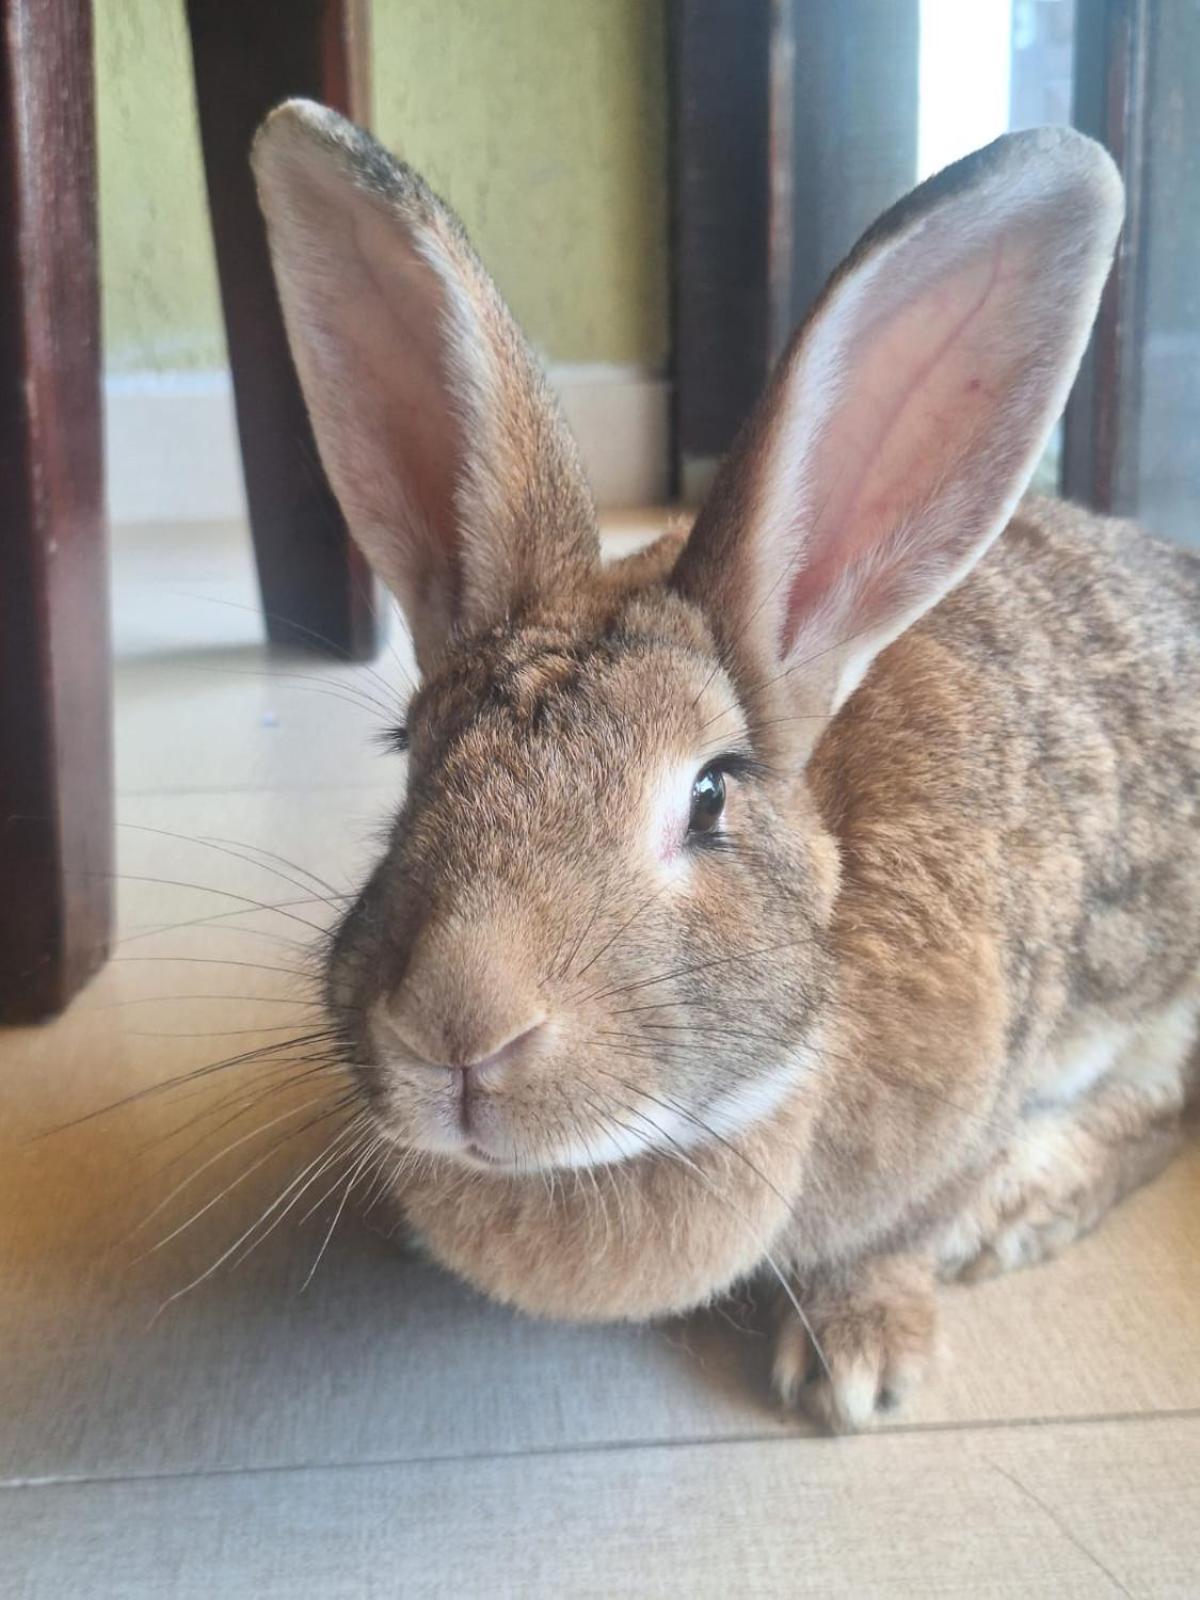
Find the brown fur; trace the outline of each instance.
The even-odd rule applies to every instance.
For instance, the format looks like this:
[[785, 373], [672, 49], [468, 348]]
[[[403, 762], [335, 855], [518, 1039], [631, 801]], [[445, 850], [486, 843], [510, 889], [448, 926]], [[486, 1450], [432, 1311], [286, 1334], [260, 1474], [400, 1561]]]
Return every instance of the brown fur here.
[[[1169, 1157], [1183, 1108], [1200, 986], [1200, 563], [1137, 532], [1046, 501], [1029, 501], [966, 579], [881, 652], [831, 721], [837, 657], [772, 666], [779, 637], [744, 547], [769, 498], [771, 456], [787, 433], [777, 414], [816, 333], [803, 334], [690, 540], [679, 532], [611, 569], [598, 566], [573, 454], [502, 306], [449, 216], [418, 180], [329, 114], [300, 106], [276, 114], [257, 158], [292, 338], [330, 472], [348, 506], [387, 505], [401, 522], [398, 590], [415, 618], [425, 678], [409, 710], [410, 784], [386, 852], [334, 942], [328, 988], [358, 1082], [397, 1158], [396, 1199], [435, 1257], [495, 1297], [537, 1314], [583, 1318], [647, 1318], [705, 1303], [748, 1274], [771, 1272], [785, 1284], [775, 1381], [835, 1428], [863, 1424], [921, 1368], [934, 1345], [934, 1281], [1034, 1260], [1058, 1248]], [[435, 272], [402, 270], [407, 293], [473, 308], [469, 330], [501, 374], [478, 416], [455, 383], [462, 327], [431, 358], [409, 312], [371, 333], [395, 345], [382, 404], [443, 407], [458, 498], [414, 509], [412, 466], [375, 460], [371, 484], [336, 391], [356, 316], [328, 278], [292, 258], [322, 247], [309, 186], [354, 221], [363, 209], [402, 263], [436, 231]], [[997, 146], [903, 206], [870, 235], [847, 270], [897, 238], [930, 250], [921, 219], [1023, 179], [1026, 162], [1062, 163], [1069, 204], [1030, 228], [1029, 272], [1099, 282], [1112, 235], [1105, 163], [1067, 136]], [[679, 844], [672, 785], [725, 751], [759, 758], [729, 782], [723, 849]], [[1071, 350], [1019, 389], [1020, 408], [1043, 406], [1017, 451], [981, 447], [1001, 501], [1051, 419]], [[994, 531], [961, 494], [961, 517], [935, 523], [945, 560], [985, 549]], [[912, 576], [908, 548], [894, 540], [859, 588], [867, 604]], [[803, 573], [808, 592], [840, 560], [836, 543]], [[1076, 355], [1088, 316], [1086, 287], [1074, 314]], [[467, 424], [487, 413], [486, 440], [475, 448]]]
[[[496, 1296], [545, 1315], [637, 1318], [685, 1308], [718, 1292], [770, 1254], [793, 1265], [804, 1308], [831, 1362], [862, 1364], [851, 1331], [865, 1319], [880, 1355], [880, 1395], [898, 1389], [897, 1367], [920, 1367], [933, 1317], [913, 1305], [920, 1269], [906, 1268], [905, 1315], [887, 1317], [899, 1343], [881, 1343], [879, 1300], [848, 1288], [860, 1260], [865, 1285], [879, 1284], [878, 1258], [935, 1246], [946, 1212], [979, 1208], [979, 1256], [943, 1264], [951, 1273], [994, 1264], [993, 1244], [1028, 1204], [1061, 1244], [1169, 1156], [1183, 1094], [1141, 1092], [1135, 1082], [1095, 1094], [1074, 1113], [1076, 1155], [1054, 1183], [999, 1202], [987, 1181], [1054, 1106], [1040, 1107], [1038, 1070], [1060, 1041], [1100, 1011], [1135, 1023], [1194, 989], [1200, 968], [1200, 894], [1200, 647], [1186, 635], [1200, 604], [1200, 561], [1151, 542], [1129, 525], [1102, 523], [1048, 502], [1032, 502], [969, 581], [882, 657], [818, 746], [804, 787], [783, 782], [772, 793], [791, 826], [804, 828], [812, 882], [825, 887], [809, 912], [813, 943], [830, 942], [838, 995], [823, 1008], [823, 1069], [772, 1120], [726, 1144], [714, 1142], [670, 1163], [654, 1156], [602, 1168], [597, 1186], [464, 1172], [449, 1162], [419, 1167], [404, 1193], [407, 1214], [438, 1256]], [[725, 977], [714, 991], [722, 1022], [783, 1017], [757, 974], [745, 990]], [[650, 1092], [677, 1098], [687, 1063], [651, 1060], [660, 1039], [647, 1029], [631, 1076], [650, 1077]], [[1095, 649], [1127, 667], [1120, 696], [1081, 694], [1078, 673]], [[554, 845], [507, 834], [526, 871], [547, 871], [547, 905], [565, 885]], [[670, 965], [650, 926], [606, 972], [612, 980]], [[610, 1054], [602, 1050], [590, 1075], [586, 1056], [571, 1053], [572, 1094], [606, 1100]], [[628, 596], [624, 616], [673, 615], [667, 592]], [[810, 994], [821, 980], [790, 951], [769, 961], [772, 987], [783, 959]], [[617, 906], [591, 924], [598, 944], [629, 914], [630, 898], [616, 894]], [[808, 1402], [829, 1421], [839, 1416], [832, 1386], [817, 1379]], [[781, 1347], [780, 1387], [796, 1397], [793, 1335]], [[997, 637], [1019, 624], [1024, 644], [1015, 660], [996, 647]], [[564, 906], [574, 927], [593, 911], [582, 888]], [[562, 931], [548, 920], [539, 963], [549, 968]], [[459, 683], [462, 716], [477, 716], [478, 685]], [[428, 839], [407, 843], [420, 858], [445, 861], [443, 850]], [[593, 758], [594, 770], [620, 771], [615, 744]], [[486, 759], [459, 792], [487, 793]], [[1065, 614], [1058, 598], [1067, 572], [1080, 609]], [[522, 946], [542, 917], [532, 911], [517, 918]], [[1126, 952], [1114, 971], [1095, 962], [1112, 947]], [[826, 922], [835, 859], [840, 860], [839, 894]], [[680, 703], [705, 681], [699, 662]], [[795, 928], [804, 899], [782, 908]], [[379, 954], [370, 951], [370, 986], [378, 984]], [[1115, 759], [1113, 741], [1142, 741]], [[1160, 730], [1147, 751], [1145, 718]], [[927, 1260], [926, 1288], [943, 1265]], [[765, 907], [755, 926], [776, 931]], [[652, 650], [638, 672], [652, 679]]]

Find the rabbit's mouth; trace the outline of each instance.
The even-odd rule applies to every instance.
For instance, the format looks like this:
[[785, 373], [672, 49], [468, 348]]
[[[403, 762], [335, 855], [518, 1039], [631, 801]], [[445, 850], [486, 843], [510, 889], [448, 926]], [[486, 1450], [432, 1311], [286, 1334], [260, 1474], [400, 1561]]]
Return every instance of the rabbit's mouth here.
[[518, 1176], [609, 1168], [657, 1153], [676, 1159], [699, 1147], [723, 1144], [773, 1117], [796, 1093], [809, 1097], [817, 1060], [816, 1021], [809, 1012], [786, 1019], [797, 1037], [774, 1036], [775, 1049], [760, 1053], [761, 1026], [742, 1034], [737, 1014], [712, 1027], [709, 1013], [662, 1001], [650, 1007], [650, 1022], [637, 1034], [599, 1008], [594, 1015], [551, 1002], [510, 1005], [511, 990], [498, 980], [482, 990], [490, 1005], [450, 1007], [432, 987], [438, 1005], [398, 1007], [394, 988], [358, 1008], [367, 1018], [360, 1035], [359, 1083], [380, 1134], [415, 1167], [427, 1156], [473, 1172]]
[[492, 1154], [473, 1141], [467, 1143], [463, 1148], [463, 1154], [475, 1161], [479, 1161], [489, 1169], [502, 1169], [510, 1167], [512, 1163]]
[[587, 1116], [596, 1103], [585, 1090], [577, 1097], [565, 1089], [556, 1094], [543, 1085], [532, 1103], [520, 1092], [467, 1084], [448, 1068], [444, 1083], [433, 1084], [428, 1066], [418, 1074], [393, 1066], [389, 1082], [373, 1099], [379, 1132], [400, 1152], [437, 1157], [476, 1172], [516, 1176], [611, 1167], [658, 1152], [675, 1155], [711, 1144], [722, 1144], [770, 1118], [797, 1092], [804, 1093], [814, 1064], [808, 1052], [797, 1050], [763, 1071], [752, 1087], [743, 1085], [734, 1093], [699, 1099], [693, 1104], [648, 1093], [622, 1099], [620, 1117]]

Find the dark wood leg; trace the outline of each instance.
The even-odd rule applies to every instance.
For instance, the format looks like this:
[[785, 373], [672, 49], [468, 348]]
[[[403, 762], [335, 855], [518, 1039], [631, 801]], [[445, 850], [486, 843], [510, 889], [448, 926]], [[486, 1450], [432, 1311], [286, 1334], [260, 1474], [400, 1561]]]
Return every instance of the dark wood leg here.
[[875, 217], [910, 187], [917, 160], [918, 0], [672, 0], [671, 18], [675, 234], [673, 251], [676, 445], [682, 496], [694, 503], [751, 409], [793, 329], [805, 317], [831, 270]]
[[1068, 403], [1064, 424], [1063, 493], [1068, 497], [1101, 512], [1131, 515], [1137, 510], [1137, 434], [1141, 351], [1144, 328], [1144, 168], [1149, 104], [1147, 70], [1153, 11], [1150, 0], [1104, 0], [1076, 9], [1073, 122], [1106, 145], [1120, 169], [1126, 186], [1126, 222], [1114, 265], [1102, 297], [1094, 332]]
[[782, 321], [788, 332], [807, 315], [830, 274], [874, 219], [912, 187], [917, 166], [918, 134], [919, 0], [807, 0], [781, 8], [790, 25], [793, 59], [790, 163], [792, 264], [790, 308]]
[[771, 113], [774, 109], [771, 78], [772, 5], [769, 0], [675, 0], [670, 13], [674, 187], [673, 302], [675, 356], [674, 425], [678, 488], [686, 503], [696, 503], [761, 391], [769, 369], [769, 282], [772, 266]]
[[187, 10], [210, 207], [234, 385], [246, 489], [269, 638], [358, 659], [369, 657], [378, 645], [375, 582], [346, 529], [322, 471], [286, 343], [248, 160], [252, 135], [269, 108], [291, 95], [314, 98], [361, 121], [368, 120], [366, 0], [188, 0]]
[[0, 514], [0, 1019], [30, 1020], [60, 1009], [106, 957], [111, 925], [113, 844], [108, 580], [102, 476], [95, 150], [90, 6], [83, 0], [0, 0]]

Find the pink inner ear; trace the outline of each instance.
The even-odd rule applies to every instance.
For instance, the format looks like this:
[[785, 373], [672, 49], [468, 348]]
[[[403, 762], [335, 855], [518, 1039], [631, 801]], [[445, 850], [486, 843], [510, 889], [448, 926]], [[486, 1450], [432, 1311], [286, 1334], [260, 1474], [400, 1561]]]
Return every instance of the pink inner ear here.
[[345, 379], [359, 390], [359, 441], [347, 441], [347, 450], [355, 459], [359, 478], [351, 493], [373, 508], [380, 523], [408, 545], [413, 590], [424, 594], [434, 584], [443, 586], [452, 600], [457, 581], [458, 514], [454, 496], [462, 457], [461, 425], [444, 368], [446, 353], [444, 292], [430, 264], [398, 235], [394, 221], [370, 210], [357, 214], [352, 225], [356, 250], [353, 258], [360, 272], [346, 326], [339, 331], [351, 361]]
[[905, 576], [895, 567], [908, 528], [979, 442], [994, 401], [994, 390], [1008, 378], [1001, 328], [993, 315], [1009, 275], [1002, 273], [1003, 247], [999, 244], [952, 274], [940, 273], [937, 246], [913, 241], [884, 281], [868, 285], [871, 301], [885, 303], [858, 322], [855, 306], [832, 305], [816, 337], [839, 340], [837, 390], [830, 400], [808, 394], [803, 403], [828, 412], [828, 419], [808, 454], [807, 504], [815, 508], [810, 526], [799, 536], [804, 564], [790, 584], [780, 640], [782, 657], [791, 652], [808, 619], [822, 608], [843, 578], [854, 585], [852, 630], [865, 631], [885, 622]]

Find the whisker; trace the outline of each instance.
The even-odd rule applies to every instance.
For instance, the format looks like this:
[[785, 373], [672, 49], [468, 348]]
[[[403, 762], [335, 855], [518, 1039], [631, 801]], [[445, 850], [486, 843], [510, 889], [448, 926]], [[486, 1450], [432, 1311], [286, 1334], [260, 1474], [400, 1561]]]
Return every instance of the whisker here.
[[[163, 1134], [142, 1144], [134, 1154], [140, 1154], [161, 1147], [220, 1113], [232, 1104], [236, 1107], [231, 1114], [207, 1128], [201, 1135], [152, 1170], [133, 1187], [140, 1189], [159, 1179], [191, 1154], [207, 1145], [222, 1131], [275, 1097], [313, 1078], [327, 1076], [344, 1084], [344, 1063], [335, 1058], [323, 1056], [303, 1056], [280, 1062], [263, 1063], [255, 1083], [247, 1090], [244, 1084], [230, 1094], [207, 1102], [202, 1110], [187, 1118]], [[197, 1095], [206, 1091], [197, 1089], [190, 1092]]]
[[751, 951], [739, 952], [698, 963], [610, 989], [592, 992], [581, 1000], [580, 1004], [634, 991], [701, 971], [741, 961], [746, 961], [797, 947], [803, 940], [788, 940], [778, 944]]
[[[363, 1203], [363, 1216], [368, 1217], [398, 1179], [399, 1166], [389, 1168], [387, 1160], [389, 1146], [381, 1140], [379, 1156], [379, 1163], [374, 1183], [368, 1191]], [[404, 1151], [404, 1155], [412, 1153]]]
[[301, 874], [312, 881], [319, 888], [336, 897], [342, 897], [346, 891], [339, 891], [334, 885], [311, 869], [295, 862], [277, 852], [258, 845], [217, 836], [204, 836], [204, 842], [212, 842], [220, 845], [239, 846]]
[[159, 1081], [121, 1097], [106, 1105], [30, 1136], [32, 1143], [63, 1133], [139, 1101], [176, 1090], [181, 1084], [189, 1084], [218, 1072], [253, 1062], [261, 1057], [280, 1052], [292, 1046], [304, 1046], [321, 1041], [339, 1040], [341, 1036], [334, 1029], [324, 1029], [290, 1039], [276, 1042], [202, 1066], [170, 1079]]
[[785, 1048], [795, 1048], [798, 1041], [776, 1035], [750, 1030], [679, 1024], [644, 1022], [641, 1026], [648, 1030], [678, 1032], [684, 1032], [710, 1038], [720, 1037], [741, 1040], [751, 1040], [769, 1043]]
[[204, 957], [188, 955], [151, 955], [123, 955], [111, 957], [110, 964], [133, 963], [183, 963], [226, 966], [273, 973], [310, 981], [317, 981], [314, 972], [300, 967], [287, 967], [226, 957]]
[[[770, 1267], [786, 1297], [801, 1323], [827, 1376], [832, 1379], [830, 1367], [822, 1346], [811, 1324], [786, 1276], [760, 1232], [685, 1152], [681, 1146], [654, 1122], [632, 1107], [622, 1107], [631, 1114], [641, 1117], [655, 1133], [669, 1145], [675, 1157], [736, 1216], [763, 1252], [763, 1260]], [[751, 1168], [762, 1181], [767, 1182], [751, 1163]]]
[[363, 1169], [377, 1153], [376, 1145], [372, 1144], [353, 1169], [339, 1204], [310, 1269], [301, 1286], [300, 1293], [304, 1293], [311, 1283], [327, 1249], [343, 1213], [352, 1191]]
[[244, 993], [193, 993], [142, 995], [78, 1007], [73, 1011], [72, 1016], [83, 1016], [130, 1006], [157, 1003], [181, 1004], [194, 1001], [209, 1002], [286, 1005], [296, 1007], [323, 1008], [322, 1000], [274, 995], [249, 994]]
[[600, 887], [597, 892], [590, 915], [561, 970], [554, 973], [557, 980], [564, 980], [594, 924], [606, 896], [613, 869], [611, 859], [606, 867], [605, 874]]
[[236, 1188], [246, 1181], [278, 1152], [282, 1146], [335, 1114], [347, 1100], [328, 1107], [299, 1128], [292, 1131], [261, 1154], [235, 1178], [187, 1218], [135, 1259], [135, 1263], [155, 1254], [189, 1228]]
[[168, 1307], [211, 1277], [237, 1252], [244, 1243], [283, 1202], [288, 1194], [317, 1166], [317, 1177], [337, 1155], [340, 1142], [354, 1129], [357, 1118], [353, 1119], [334, 1136], [330, 1147], [302, 1170], [271, 1204], [211, 1265], [182, 1288], [174, 1292], [161, 1303], [152, 1320], [156, 1321]]
[[[232, 1152], [251, 1140], [260, 1136], [279, 1124], [323, 1102], [319, 1097], [304, 1102], [298, 1107], [294, 1107], [263, 1123], [243, 1134], [206, 1159], [187, 1177], [176, 1185], [154, 1205], [144, 1218], [131, 1229], [127, 1237], [131, 1238], [136, 1236], [178, 1196], [198, 1180], [205, 1172]], [[196, 1218], [205, 1213], [207, 1206], [197, 1213]], [[246, 1177], [255, 1169], [251, 1168], [241, 1176]], [[268, 1156], [264, 1156], [263, 1160], [267, 1159], [270, 1153], [273, 1153], [274, 1146], [272, 1152], [268, 1152]], [[211, 1133], [201, 1142], [206, 1142]], [[168, 1240], [176, 1235], [167, 1235]], [[240, 1110], [236, 1115], [243, 1115]], [[183, 1225], [190, 1226], [190, 1222]], [[239, 1178], [237, 1182], [243, 1181]], [[223, 1194], [229, 1191], [225, 1190]]]
[[294, 1020], [285, 1023], [269, 1025], [262, 1024], [252, 1027], [205, 1030], [158, 1030], [124, 1029], [122, 1033], [123, 1038], [166, 1039], [202, 1039], [257, 1035], [287, 1031], [295, 1026]]
[[646, 910], [655, 901], [664, 893], [669, 883], [661, 886], [643, 901], [629, 918], [617, 930], [593, 955], [577, 973], [576, 978], [581, 978], [612, 946], [633, 924]]
[[[335, 658], [352, 665], [370, 677], [388, 697], [394, 693], [394, 688], [378, 671], [367, 663], [352, 662], [345, 650], [334, 641], [319, 632], [288, 617], [253, 606], [218, 597], [181, 591], [181, 597], [251, 613], [269, 620], [280, 622], [288, 628], [322, 645], [332, 652]], [[401, 662], [401, 671], [408, 675]]]
[[[193, 918], [170, 924], [158, 924], [123, 936], [116, 941], [116, 948], [161, 934], [210, 925], [220, 922], [229, 924], [231, 919], [250, 914], [243, 906], [234, 909]], [[312, 948], [309, 942], [286, 936], [276, 931], [228, 925], [219, 932], [252, 936], [308, 953]], [[285, 906], [314, 904], [314, 896], [300, 900], [276, 903], [266, 908], [275, 910]], [[328, 937], [327, 930], [320, 930], [323, 937]]]
[[[300, 1214], [297, 1220], [297, 1226], [302, 1227], [319, 1211], [340, 1186], [346, 1174], [346, 1167], [341, 1171], [330, 1186]], [[359, 1152], [365, 1143], [370, 1153], [374, 1153], [375, 1143], [371, 1134], [367, 1132], [343, 1153], [343, 1160], [349, 1165], [353, 1164]]]
[[[660, 1002], [645, 1003], [634, 1006], [615, 1009], [610, 1014], [614, 1016], [621, 1016], [648, 1011], [662, 1010], [673, 1006], [678, 1007], [681, 1002], [676, 998], [672, 997]], [[716, 1004], [708, 1004], [688, 999], [686, 1003], [689, 1010], [694, 1009], [717, 1010]]]
[[213, 675], [230, 676], [281, 683], [297, 692], [320, 694], [361, 711], [387, 718], [395, 715], [397, 707], [384, 702], [360, 686], [335, 680], [327, 680], [315, 675], [284, 671], [270, 671], [245, 668], [228, 668], [190, 662], [181, 662], [175, 664], [179, 670]]
[[[199, 1150], [210, 1149], [211, 1145], [225, 1131], [275, 1105], [280, 1097], [292, 1093], [300, 1085], [314, 1086], [314, 1080], [326, 1078], [320, 1098], [307, 1100], [305, 1106], [320, 1106], [336, 1091], [347, 1093], [345, 1076], [332, 1066], [314, 1066], [293, 1076], [284, 1074], [262, 1079], [249, 1093], [226, 1096], [214, 1106], [208, 1106], [158, 1141], [150, 1141], [142, 1150], [154, 1149], [154, 1144], [166, 1144], [191, 1128], [208, 1123], [205, 1130], [130, 1187], [135, 1194], [158, 1184]], [[242, 1132], [248, 1142], [275, 1124], [259, 1122]], [[210, 1119], [230, 1105], [234, 1101], [234, 1109], [215, 1123]], [[298, 1115], [298, 1110], [291, 1109], [281, 1115]], [[274, 1147], [281, 1147], [287, 1139], [278, 1139]], [[141, 1224], [132, 1231], [139, 1232]]]
[[291, 1198], [266, 1229], [255, 1237], [250, 1237], [306, 1176], [308, 1168], [284, 1190], [234, 1246], [228, 1254], [238, 1251], [232, 1262], [233, 1269], [240, 1266], [282, 1223], [309, 1190], [329, 1169], [331, 1165], [361, 1147], [361, 1141], [371, 1131], [355, 1124], [365, 1120], [365, 1113], [360, 1113], [346, 1125], [341, 1134], [335, 1135], [334, 1146], [347, 1134], [354, 1133], [348, 1145], [343, 1144], [338, 1149], [331, 1146], [324, 1157]]
[[[291, 905], [326, 903], [321, 896], [310, 895], [305, 899], [288, 902], [265, 902], [246, 895], [204, 884], [144, 874], [94, 872], [89, 870], [82, 876], [112, 878], [120, 881], [145, 883], [163, 887], [181, 888], [215, 895], [240, 902], [243, 909], [275, 912], [319, 935], [325, 934], [327, 930], [319, 924], [308, 920], [287, 909]], [[340, 898], [351, 898], [347, 895]]]
[[[119, 820], [118, 827], [166, 838], [207, 849], [269, 873], [305, 892], [311, 892], [312, 885], [248, 853], [257, 847], [212, 836], [193, 836], [157, 827]], [[340, 898], [345, 897], [331, 885], [322, 885], [333, 897]], [[318, 882], [316, 875], [307, 872], [307, 876]], [[316, 898], [327, 898], [322, 894]]]

